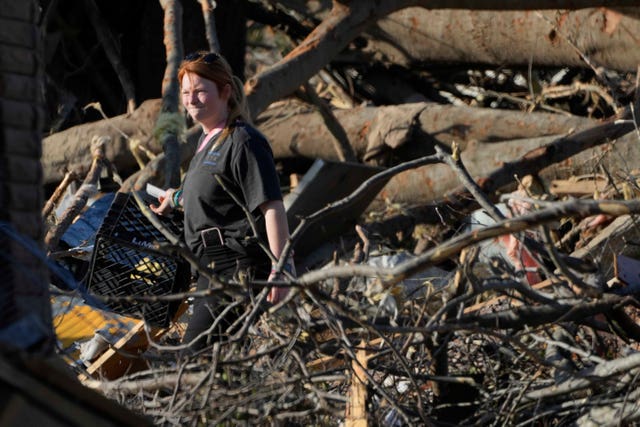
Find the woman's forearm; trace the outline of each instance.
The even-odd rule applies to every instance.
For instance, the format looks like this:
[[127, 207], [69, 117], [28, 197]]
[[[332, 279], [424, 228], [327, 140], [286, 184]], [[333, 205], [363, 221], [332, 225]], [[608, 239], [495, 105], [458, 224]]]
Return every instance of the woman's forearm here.
[[282, 201], [278, 200], [276, 201], [270, 201], [263, 203], [260, 207], [265, 218], [265, 224], [268, 242], [270, 250], [276, 258], [279, 258], [286, 243], [289, 237], [289, 232], [286, 214]]

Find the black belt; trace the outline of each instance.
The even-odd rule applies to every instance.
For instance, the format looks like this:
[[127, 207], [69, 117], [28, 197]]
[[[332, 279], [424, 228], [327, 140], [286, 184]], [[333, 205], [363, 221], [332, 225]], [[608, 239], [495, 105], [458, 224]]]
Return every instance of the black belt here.
[[[203, 246], [203, 255], [208, 262], [214, 261], [214, 270], [219, 273], [230, 270], [235, 271], [239, 266], [247, 263], [245, 252], [241, 246], [239, 252], [237, 246], [235, 239], [225, 239], [222, 230], [218, 227], [211, 227], [200, 232]], [[227, 241], [232, 244], [228, 246]]]
[[208, 248], [212, 247], [223, 246], [225, 245], [223, 235], [219, 227], [211, 227], [200, 232], [203, 245], [204, 248]]
[[214, 271], [221, 272], [230, 269], [235, 270], [239, 267], [254, 266], [259, 267], [259, 269], [268, 272], [269, 261], [267, 257], [259, 246], [256, 239], [238, 239], [224, 236], [224, 231], [218, 227], [212, 227], [201, 231], [201, 236], [203, 247], [202, 255], [206, 258], [208, 262], [214, 261], [215, 264]]

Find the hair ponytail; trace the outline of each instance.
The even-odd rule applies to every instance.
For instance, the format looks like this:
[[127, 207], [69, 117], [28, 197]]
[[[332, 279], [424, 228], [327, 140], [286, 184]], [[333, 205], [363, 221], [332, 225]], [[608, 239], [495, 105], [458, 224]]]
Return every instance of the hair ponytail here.
[[237, 76], [233, 75], [232, 78], [232, 91], [229, 102], [229, 115], [227, 124], [230, 124], [237, 119], [240, 118], [247, 123], [251, 123], [251, 119], [248, 107], [246, 96], [244, 92], [244, 87], [242, 81]]

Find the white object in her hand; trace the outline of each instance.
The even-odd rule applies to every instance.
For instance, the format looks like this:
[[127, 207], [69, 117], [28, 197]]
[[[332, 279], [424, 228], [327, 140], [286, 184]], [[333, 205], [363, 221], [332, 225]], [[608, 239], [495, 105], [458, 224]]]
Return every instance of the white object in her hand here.
[[166, 193], [165, 190], [162, 189], [149, 183], [147, 183], [146, 188], [146, 192], [151, 196], [159, 199], [161, 197], [165, 197]]

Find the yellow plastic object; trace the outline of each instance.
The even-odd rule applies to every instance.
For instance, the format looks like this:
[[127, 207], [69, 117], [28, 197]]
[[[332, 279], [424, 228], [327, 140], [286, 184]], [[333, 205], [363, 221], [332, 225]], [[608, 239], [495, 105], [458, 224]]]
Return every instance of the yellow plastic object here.
[[[149, 286], [155, 285], [155, 280], [160, 279], [162, 275], [165, 271], [161, 263], [154, 261], [148, 257], [144, 257], [136, 264], [135, 269], [144, 274], [131, 274], [130, 277], [133, 280], [139, 280], [145, 282]], [[151, 278], [147, 277], [151, 275]]]
[[85, 304], [80, 297], [55, 296], [51, 298], [52, 306], [53, 324], [56, 335], [63, 348], [67, 348], [75, 342], [79, 342], [91, 339], [98, 330], [110, 342], [114, 342], [124, 335], [139, 321], [135, 319], [100, 310]]

